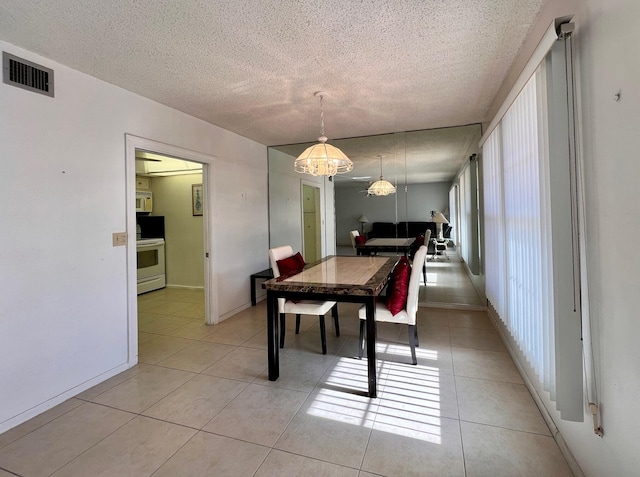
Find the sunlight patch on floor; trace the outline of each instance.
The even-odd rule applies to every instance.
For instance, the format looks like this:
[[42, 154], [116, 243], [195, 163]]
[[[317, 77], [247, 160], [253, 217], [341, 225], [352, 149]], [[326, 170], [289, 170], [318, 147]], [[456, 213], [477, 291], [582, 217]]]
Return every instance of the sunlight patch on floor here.
[[[353, 394], [354, 389], [363, 393], [368, 389], [367, 368], [367, 360], [343, 357], [338, 360], [307, 412], [311, 415], [344, 423], [368, 427], [378, 430], [438, 445], [442, 443], [441, 424], [441, 408], [440, 373], [437, 367], [420, 365], [410, 365], [410, 348], [406, 345], [377, 343], [378, 364], [378, 380], [381, 390], [376, 400]], [[435, 350], [416, 348], [416, 355], [419, 361], [437, 361], [439, 353]], [[386, 359], [380, 359], [380, 355], [384, 355]]]

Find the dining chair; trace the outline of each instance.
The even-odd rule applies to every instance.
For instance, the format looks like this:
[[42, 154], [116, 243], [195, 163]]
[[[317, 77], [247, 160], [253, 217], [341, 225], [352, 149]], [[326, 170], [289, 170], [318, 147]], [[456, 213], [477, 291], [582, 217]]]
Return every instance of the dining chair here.
[[358, 231], [359, 230], [353, 230], [351, 231], [350, 232], [350, 237], [352, 246], [355, 253], [358, 254], [358, 252], [356, 244], [356, 236], [358, 236], [360, 235]]
[[[418, 306], [418, 301], [421, 269], [426, 258], [428, 248], [426, 245], [422, 245], [415, 254], [414, 258], [408, 286], [407, 302], [404, 309], [394, 315], [388, 310], [385, 302], [379, 300], [376, 304], [375, 313], [375, 320], [381, 322], [399, 323], [408, 325], [409, 342], [412, 360], [412, 364], [416, 366], [417, 362], [415, 347], [419, 345], [416, 321]], [[359, 356], [361, 359], [364, 353], [366, 314], [366, 307], [362, 306], [359, 310], [360, 327], [359, 334]]]
[[[427, 229], [424, 235], [424, 246], [426, 246], [428, 251], [428, 247], [430, 242], [431, 234], [431, 230]], [[427, 264], [426, 256], [429, 252], [425, 253], [425, 260], [423, 260], [422, 267], [424, 281], [425, 287], [427, 283], [426, 274], [426, 262]]]
[[[340, 337], [337, 302], [331, 301], [298, 300], [294, 301], [283, 298], [278, 298], [278, 311], [280, 318], [280, 348], [284, 348], [285, 337], [286, 313], [296, 314], [296, 322], [295, 333], [299, 334], [301, 315], [315, 315], [319, 317], [322, 351], [322, 355], [327, 353], [325, 326], [325, 315], [330, 309], [333, 317], [336, 337]], [[281, 277], [278, 261], [294, 256], [292, 246], [287, 245], [275, 248], [269, 250], [269, 257], [272, 270], [275, 278]]]

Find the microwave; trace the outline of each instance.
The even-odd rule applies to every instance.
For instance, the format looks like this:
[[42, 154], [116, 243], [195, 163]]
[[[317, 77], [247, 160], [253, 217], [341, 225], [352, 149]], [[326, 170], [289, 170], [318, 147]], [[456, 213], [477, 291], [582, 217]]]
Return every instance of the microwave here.
[[136, 212], [148, 213], [152, 212], [152, 193], [144, 191], [136, 191]]

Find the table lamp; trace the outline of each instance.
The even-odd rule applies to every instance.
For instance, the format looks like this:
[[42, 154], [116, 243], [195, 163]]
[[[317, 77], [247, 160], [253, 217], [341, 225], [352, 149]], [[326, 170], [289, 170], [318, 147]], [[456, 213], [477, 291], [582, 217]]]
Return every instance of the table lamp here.
[[436, 223], [436, 230], [437, 240], [444, 240], [443, 233], [443, 224], [448, 224], [449, 223], [445, 216], [440, 212], [432, 212], [431, 221]]
[[369, 221], [365, 215], [361, 215], [358, 220], [361, 224], [361, 234], [364, 235], [365, 231], [365, 223], [368, 223]]

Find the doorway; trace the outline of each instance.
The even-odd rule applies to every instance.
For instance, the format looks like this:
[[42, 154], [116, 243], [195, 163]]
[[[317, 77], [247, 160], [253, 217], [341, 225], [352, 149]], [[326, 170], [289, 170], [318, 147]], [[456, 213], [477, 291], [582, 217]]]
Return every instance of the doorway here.
[[[186, 291], [200, 288], [199, 296], [204, 298], [203, 312], [197, 317], [209, 325], [218, 322], [217, 304], [211, 300], [212, 292], [217, 289], [213, 266], [215, 259], [210, 252], [213, 233], [208, 211], [213, 210], [213, 200], [209, 192], [211, 175], [214, 162], [213, 157], [147, 139], [126, 135], [127, 244], [127, 264], [129, 316], [129, 362], [131, 366], [138, 362], [139, 348], [138, 336], [140, 331], [138, 320], [139, 312], [137, 282], [137, 238], [139, 231], [137, 225], [135, 203], [136, 191], [140, 186], [137, 182], [148, 176], [153, 199], [152, 215], [172, 217], [165, 226], [166, 242], [167, 285], [171, 285], [171, 269], [177, 273], [175, 283], [185, 282], [185, 287], [171, 288], [171, 298], [199, 295]], [[190, 283], [188, 277], [179, 277], [181, 260], [174, 255], [182, 246], [197, 250], [186, 262], [185, 270], [199, 266], [199, 283]], [[171, 165], [162, 170], [162, 157], [170, 159]], [[179, 309], [172, 319], [176, 324], [180, 317]], [[186, 227], [195, 232], [180, 235]], [[173, 196], [168, 199], [166, 191], [172, 191]], [[149, 295], [161, 292], [161, 290], [151, 291]], [[171, 303], [174, 299], [163, 300]], [[189, 303], [192, 311], [194, 303]], [[189, 309], [182, 314], [190, 314]], [[197, 298], [188, 298], [193, 302]]]
[[303, 254], [306, 262], [314, 262], [318, 260], [322, 257], [321, 221], [321, 192], [319, 187], [310, 184], [302, 183], [302, 190], [303, 236]]

